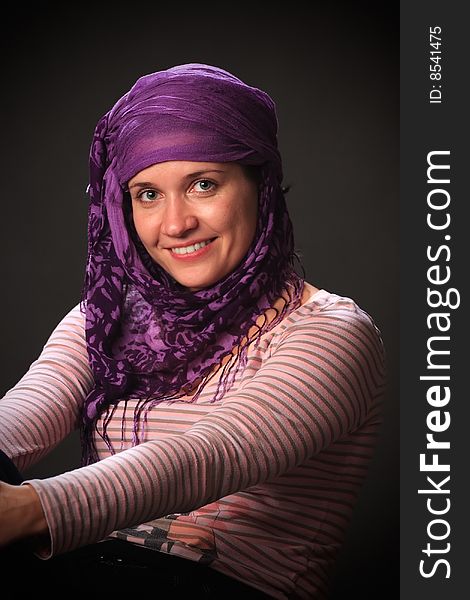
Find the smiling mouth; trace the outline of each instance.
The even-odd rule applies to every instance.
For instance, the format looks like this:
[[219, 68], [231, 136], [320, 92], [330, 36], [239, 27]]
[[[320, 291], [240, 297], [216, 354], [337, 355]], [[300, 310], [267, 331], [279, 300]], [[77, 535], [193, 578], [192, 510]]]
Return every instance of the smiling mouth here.
[[213, 238], [207, 240], [203, 242], [199, 242], [195, 244], [186, 246], [187, 247], [172, 248], [170, 249], [172, 253], [176, 254], [181, 255], [191, 254], [205, 247], [214, 241], [217, 238]]

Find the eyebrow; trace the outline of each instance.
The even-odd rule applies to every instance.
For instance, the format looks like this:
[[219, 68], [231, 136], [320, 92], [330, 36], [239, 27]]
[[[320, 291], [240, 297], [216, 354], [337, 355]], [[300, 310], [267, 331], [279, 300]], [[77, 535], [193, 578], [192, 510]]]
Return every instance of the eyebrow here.
[[[202, 175], [214, 172], [217, 173], [225, 173], [225, 170], [217, 169], [206, 169], [208, 170], [203, 170], [190, 173], [184, 176], [183, 179], [188, 179], [201, 176]], [[150, 186], [154, 186], [156, 184], [153, 182], [137, 182], [133, 184], [127, 189], [142, 188]]]

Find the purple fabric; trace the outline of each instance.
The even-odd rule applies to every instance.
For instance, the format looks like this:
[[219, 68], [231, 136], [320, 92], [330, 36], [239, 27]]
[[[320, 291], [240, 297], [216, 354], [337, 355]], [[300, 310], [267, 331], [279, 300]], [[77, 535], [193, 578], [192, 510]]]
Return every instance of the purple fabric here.
[[[177, 400], [192, 390], [191, 402], [196, 400], [211, 372], [240, 342], [257, 320], [282, 294], [288, 300], [272, 322], [259, 327], [252, 343], [299, 305], [303, 287], [303, 279], [294, 269], [295, 252], [292, 226], [282, 190], [282, 165], [277, 146], [277, 121], [274, 103], [266, 93], [248, 85], [222, 69], [202, 64], [186, 64], [141, 77], [134, 85], [97, 124], [90, 153], [88, 255], [81, 307], [86, 316], [86, 342], [95, 385], [85, 401], [83, 415], [83, 465], [96, 461], [97, 456], [92, 439], [98, 417], [106, 410], [108, 418], [118, 401], [132, 397], [140, 399], [134, 417], [134, 445], [140, 441], [147, 411], [158, 402]], [[258, 223], [253, 243], [238, 267], [212, 286], [196, 292], [189, 292], [152, 260], [139, 239], [129, 218], [130, 204], [126, 191], [127, 183], [136, 173], [153, 164], [170, 160], [229, 162], [260, 166], [262, 175], [259, 190]], [[235, 364], [230, 361], [222, 373], [214, 402], [229, 389], [238, 370], [245, 366], [248, 344], [241, 345]]]

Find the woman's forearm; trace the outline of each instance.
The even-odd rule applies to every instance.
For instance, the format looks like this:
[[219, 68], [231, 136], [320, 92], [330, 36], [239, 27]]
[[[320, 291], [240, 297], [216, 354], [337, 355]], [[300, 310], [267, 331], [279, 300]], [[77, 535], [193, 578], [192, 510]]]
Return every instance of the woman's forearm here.
[[27, 484], [18, 486], [7, 484], [0, 481], [0, 547], [24, 539], [33, 539], [41, 538], [48, 533], [48, 526], [38, 495], [32, 486]]
[[28, 371], [0, 400], [0, 447], [11, 459], [21, 472], [25, 472], [40, 460], [79, 426], [81, 405], [84, 399], [93, 386], [93, 379], [88, 362], [85, 338], [84, 318], [77, 304], [59, 323], [48, 339], [38, 359], [34, 361]]

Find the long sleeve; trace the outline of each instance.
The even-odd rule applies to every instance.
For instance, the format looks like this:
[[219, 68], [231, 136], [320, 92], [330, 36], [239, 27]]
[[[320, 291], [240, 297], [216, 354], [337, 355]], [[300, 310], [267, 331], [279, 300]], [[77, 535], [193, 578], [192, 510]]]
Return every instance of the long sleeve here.
[[40, 496], [50, 528], [53, 555], [99, 540], [114, 531], [172, 513], [191, 511], [223, 497], [279, 478], [347, 435], [369, 419], [377, 419], [376, 405], [382, 394], [384, 381], [383, 350], [379, 334], [369, 317], [359, 309], [340, 302], [315, 313], [287, 328], [278, 339], [269, 356], [253, 377], [233, 392], [229, 392], [221, 405], [195, 423], [183, 435], [172, 435], [163, 440], [148, 441], [91, 465], [49, 479], [30, 481]]
[[84, 336], [84, 318], [77, 304], [60, 322], [47, 341], [38, 359], [34, 361], [27, 372], [14, 387], [10, 389], [0, 401], [0, 447], [13, 461], [21, 472], [41, 459], [72, 431], [77, 427], [80, 408], [84, 398], [93, 385], [92, 373], [89, 367]]

